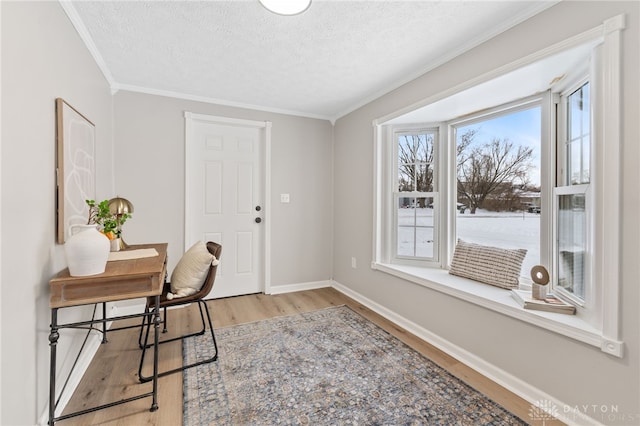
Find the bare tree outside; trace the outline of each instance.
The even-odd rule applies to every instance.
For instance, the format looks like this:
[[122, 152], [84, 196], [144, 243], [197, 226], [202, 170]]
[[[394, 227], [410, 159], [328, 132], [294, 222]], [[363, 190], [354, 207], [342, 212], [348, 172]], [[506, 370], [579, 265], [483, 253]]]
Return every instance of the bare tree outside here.
[[458, 196], [468, 205], [471, 214], [475, 214], [477, 209], [482, 207], [488, 196], [502, 193], [506, 196], [513, 191], [513, 186], [519, 184], [525, 186], [528, 182], [528, 172], [532, 166], [533, 152], [532, 147], [517, 146], [508, 139], [494, 138], [489, 142], [479, 146], [474, 146], [474, 140], [477, 130], [471, 129], [460, 136], [457, 147], [457, 182]]
[[[433, 191], [434, 177], [434, 137], [433, 133], [424, 132], [417, 134], [409, 134], [401, 135], [398, 140], [398, 190], [401, 192], [429, 192]], [[420, 198], [420, 202], [424, 202], [424, 198]]]

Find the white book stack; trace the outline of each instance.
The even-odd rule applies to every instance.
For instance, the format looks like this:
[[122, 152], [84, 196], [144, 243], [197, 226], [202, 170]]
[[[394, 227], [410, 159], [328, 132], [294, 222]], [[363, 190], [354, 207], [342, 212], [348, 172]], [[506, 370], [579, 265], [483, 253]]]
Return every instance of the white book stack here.
[[571, 315], [575, 314], [575, 306], [567, 303], [552, 295], [548, 295], [543, 299], [533, 299], [530, 291], [518, 290], [514, 289], [512, 292], [512, 296], [523, 308], [528, 309], [567, 314]]

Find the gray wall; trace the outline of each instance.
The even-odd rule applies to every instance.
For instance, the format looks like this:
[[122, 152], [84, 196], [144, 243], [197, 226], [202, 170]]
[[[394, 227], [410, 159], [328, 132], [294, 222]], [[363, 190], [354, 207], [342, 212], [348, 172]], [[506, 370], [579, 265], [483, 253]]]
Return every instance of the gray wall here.
[[[639, 131], [639, 15], [637, 2], [562, 2], [459, 57], [338, 120], [334, 130], [334, 279], [342, 284], [529, 384], [568, 404], [605, 404], [618, 406], [619, 412], [628, 414], [621, 423], [636, 424], [640, 416], [640, 374], [638, 265], [640, 232], [637, 218], [640, 202], [638, 197]], [[599, 25], [605, 20], [621, 13], [627, 13], [627, 27], [623, 34], [622, 201], [621, 212], [622, 246], [620, 263], [622, 280], [621, 327], [626, 353], [622, 359], [609, 356], [595, 348], [381, 272], [373, 271], [367, 266], [372, 259], [372, 211], [373, 183], [373, 137], [372, 120], [451, 88], [484, 73]], [[353, 270], [349, 264], [352, 256], [357, 258], [359, 267]], [[563, 369], [555, 367], [555, 363], [563, 363]], [[353, 210], [353, 205], [365, 207]]]
[[[272, 122], [271, 178], [272, 182], [271, 205], [273, 210], [265, 213], [265, 219], [270, 221], [272, 236], [270, 251], [272, 263], [271, 286], [331, 280], [332, 240], [332, 125], [328, 121], [228, 107], [159, 96], [123, 91], [115, 94], [115, 163], [116, 189], [120, 195], [130, 200], [135, 206], [134, 218], [125, 225], [126, 240], [129, 244], [163, 240], [169, 243], [169, 271], [171, 271], [184, 251], [185, 139], [184, 111], [233, 118]], [[291, 204], [280, 203], [280, 193], [290, 193]]]
[[[59, 4], [55, 2], [6, 2], [1, 2], [2, 84], [1, 100], [2, 104], [1, 189], [2, 202], [0, 232], [2, 237], [1, 266], [1, 357], [2, 409], [0, 425], [34, 424], [44, 410], [48, 395], [48, 328], [50, 320], [48, 280], [66, 265], [62, 246], [56, 244], [55, 209], [55, 97], [61, 97], [96, 124], [97, 194], [105, 198], [112, 194], [112, 97], [107, 83]], [[71, 334], [63, 333], [59, 345], [59, 363], [64, 375], [78, 342]], [[81, 310], [61, 314], [61, 319], [70, 321], [83, 315]]]

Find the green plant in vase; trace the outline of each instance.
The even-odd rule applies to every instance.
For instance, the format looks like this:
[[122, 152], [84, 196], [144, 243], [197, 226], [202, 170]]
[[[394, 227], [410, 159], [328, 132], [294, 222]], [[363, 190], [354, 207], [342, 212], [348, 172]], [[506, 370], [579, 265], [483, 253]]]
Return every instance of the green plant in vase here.
[[127, 213], [118, 215], [111, 213], [108, 200], [104, 200], [97, 204], [96, 204], [95, 200], [85, 200], [89, 208], [88, 224], [96, 224], [100, 227], [99, 231], [101, 232], [111, 240], [120, 238], [122, 230], [121, 227], [131, 215]]

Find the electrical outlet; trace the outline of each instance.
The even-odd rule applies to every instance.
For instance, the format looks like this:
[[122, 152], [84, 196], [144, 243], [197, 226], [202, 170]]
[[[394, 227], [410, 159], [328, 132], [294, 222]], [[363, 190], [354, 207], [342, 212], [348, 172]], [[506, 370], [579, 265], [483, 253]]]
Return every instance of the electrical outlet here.
[[357, 267], [357, 262], [355, 257], [352, 257], [351, 260], [351, 267], [354, 269], [358, 268]]
[[288, 194], [282, 193], [284, 194], [280, 194], [281, 202], [282, 203], [289, 203], [290, 201], [290, 194], [286, 193]]

